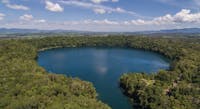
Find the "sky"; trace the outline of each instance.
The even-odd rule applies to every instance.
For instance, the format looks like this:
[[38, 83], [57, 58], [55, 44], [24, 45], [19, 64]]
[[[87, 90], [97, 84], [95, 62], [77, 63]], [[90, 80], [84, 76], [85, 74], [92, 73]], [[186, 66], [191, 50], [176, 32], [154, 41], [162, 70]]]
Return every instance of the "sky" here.
[[140, 31], [157, 30], [168, 29], [191, 28], [196, 28], [200, 27], [200, 0], [0, 0], [0, 28], [15, 28], [32, 29], [53, 30], [57, 29], [68, 30], [95, 31], [108, 32], [129, 32]]

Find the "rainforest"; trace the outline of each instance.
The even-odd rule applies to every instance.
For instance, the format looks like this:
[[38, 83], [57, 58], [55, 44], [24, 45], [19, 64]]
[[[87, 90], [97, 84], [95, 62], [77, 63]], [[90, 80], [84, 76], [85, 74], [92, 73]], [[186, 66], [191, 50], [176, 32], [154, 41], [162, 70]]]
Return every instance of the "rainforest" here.
[[112, 107], [98, 99], [98, 95], [93, 84], [91, 82], [85, 81], [75, 77], [66, 76], [62, 74], [55, 74], [46, 70], [37, 63], [38, 56], [38, 52], [41, 51], [54, 48], [64, 48], [68, 47], [72, 48], [89, 47], [109, 47], [132, 48], [147, 51], [155, 52], [160, 54], [171, 60], [170, 63], [170, 68], [166, 70], [159, 70], [158, 72], [150, 74], [142, 72], [122, 72], [123, 74], [118, 80], [118, 85], [123, 89], [123, 93], [130, 99], [133, 109], [198, 109], [200, 102], [200, 40], [197, 38], [174, 38], [154, 37], [120, 36], [106, 36], [90, 37], [84, 36], [78, 37], [79, 36], [72, 37], [68, 36], [62, 37], [57, 36], [53, 37], [47, 37], [3, 39], [0, 40], [0, 108], [3, 109], [109, 109]]

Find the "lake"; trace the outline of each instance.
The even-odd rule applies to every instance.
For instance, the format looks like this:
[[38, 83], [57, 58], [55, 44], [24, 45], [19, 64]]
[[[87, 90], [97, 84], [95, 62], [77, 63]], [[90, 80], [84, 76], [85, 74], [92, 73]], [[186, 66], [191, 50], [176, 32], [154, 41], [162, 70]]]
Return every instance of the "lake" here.
[[120, 76], [124, 73], [131, 72], [139, 72], [154, 73], [161, 69], [169, 69], [169, 60], [164, 57], [163, 56], [153, 52], [127, 48], [102, 48], [88, 47], [86, 48], [62, 48], [52, 49], [44, 51], [39, 52], [38, 57], [38, 64], [43, 67], [49, 72], [57, 73], [58, 74], [62, 74], [73, 77], [77, 77], [83, 80], [92, 82], [95, 87], [98, 94], [99, 94], [98, 98], [102, 101], [110, 106], [114, 109], [132, 109], [131, 104], [126, 96], [124, 96], [119, 86], [119, 80]]

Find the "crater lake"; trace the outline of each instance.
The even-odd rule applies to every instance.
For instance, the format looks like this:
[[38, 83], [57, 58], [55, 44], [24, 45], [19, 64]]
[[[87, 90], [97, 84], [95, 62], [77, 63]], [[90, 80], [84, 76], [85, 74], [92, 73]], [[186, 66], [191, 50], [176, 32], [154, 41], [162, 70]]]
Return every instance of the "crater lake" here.
[[163, 56], [157, 53], [135, 49], [127, 48], [112, 48], [90, 47], [84, 48], [59, 48], [42, 51], [39, 52], [37, 61], [39, 65], [46, 69], [50, 73], [62, 74], [73, 77], [77, 77], [83, 80], [91, 82], [95, 87], [98, 94], [98, 99], [107, 104], [114, 109], [132, 109], [132, 106], [127, 97], [123, 95], [122, 91], [119, 86], [119, 78], [123, 73], [136, 72], [155, 73], [161, 69], [169, 69], [169, 60]]

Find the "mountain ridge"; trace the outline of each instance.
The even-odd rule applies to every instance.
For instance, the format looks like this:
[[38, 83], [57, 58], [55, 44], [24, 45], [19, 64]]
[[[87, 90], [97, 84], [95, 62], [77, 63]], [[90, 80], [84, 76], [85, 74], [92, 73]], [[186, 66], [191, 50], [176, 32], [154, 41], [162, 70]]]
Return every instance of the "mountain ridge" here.
[[0, 28], [0, 34], [21, 34], [36, 33], [100, 33], [98, 34], [103, 33], [121, 33], [136, 34], [148, 34], [163, 33], [173, 33], [188, 34], [200, 33], [200, 28], [191, 28], [175, 29], [167, 29], [163, 30], [147, 31], [143, 31], [127, 32], [100, 32], [89, 31], [73, 30], [64, 30], [60, 29], [52, 30], [48, 30], [32, 29], [28, 29], [12, 28]]

